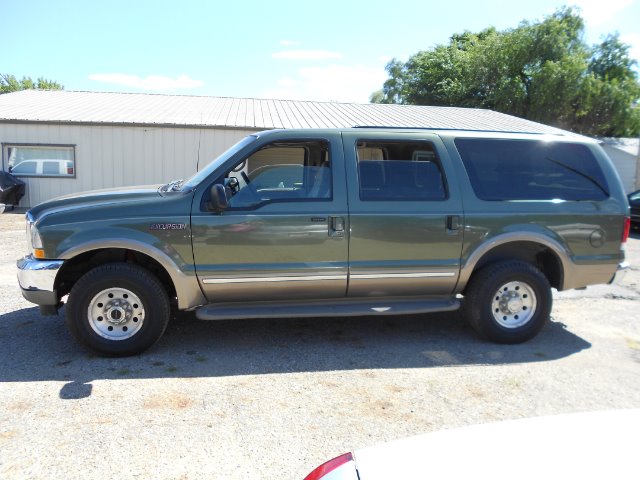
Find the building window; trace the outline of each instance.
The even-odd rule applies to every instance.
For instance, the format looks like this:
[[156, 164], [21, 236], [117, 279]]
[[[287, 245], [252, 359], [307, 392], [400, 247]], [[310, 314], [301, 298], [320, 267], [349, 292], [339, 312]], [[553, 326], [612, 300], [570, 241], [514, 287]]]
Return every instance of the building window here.
[[61, 145], [36, 145], [14, 144], [3, 144], [3, 155], [5, 162], [6, 170], [16, 176], [45, 177], [75, 177], [75, 146]]

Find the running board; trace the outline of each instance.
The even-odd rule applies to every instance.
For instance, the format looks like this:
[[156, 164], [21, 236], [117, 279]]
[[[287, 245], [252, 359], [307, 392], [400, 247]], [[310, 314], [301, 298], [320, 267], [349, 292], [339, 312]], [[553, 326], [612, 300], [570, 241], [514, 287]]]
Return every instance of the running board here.
[[206, 305], [198, 308], [195, 313], [197, 318], [201, 320], [221, 320], [263, 318], [294, 318], [359, 316], [374, 315], [398, 315], [440, 312], [457, 310], [460, 306], [460, 301], [453, 297], [440, 297], [436, 298], [406, 299], [401, 298], [385, 299], [368, 298], [364, 299], [329, 299], [310, 302], [277, 302], [243, 303], [237, 302]]

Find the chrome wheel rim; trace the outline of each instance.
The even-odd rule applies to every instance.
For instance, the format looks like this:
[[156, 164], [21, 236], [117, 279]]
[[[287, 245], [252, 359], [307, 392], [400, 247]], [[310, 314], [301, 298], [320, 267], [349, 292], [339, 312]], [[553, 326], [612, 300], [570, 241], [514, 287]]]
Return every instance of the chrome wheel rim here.
[[94, 332], [106, 339], [118, 341], [130, 338], [140, 331], [145, 319], [145, 312], [143, 304], [137, 295], [127, 289], [119, 288], [109, 288], [100, 292], [90, 301], [87, 313], [89, 323]]
[[495, 320], [500, 326], [511, 329], [520, 327], [529, 322], [535, 313], [537, 303], [535, 293], [532, 287], [526, 283], [518, 281], [514, 281], [502, 285], [494, 294], [491, 307], [493, 316]]

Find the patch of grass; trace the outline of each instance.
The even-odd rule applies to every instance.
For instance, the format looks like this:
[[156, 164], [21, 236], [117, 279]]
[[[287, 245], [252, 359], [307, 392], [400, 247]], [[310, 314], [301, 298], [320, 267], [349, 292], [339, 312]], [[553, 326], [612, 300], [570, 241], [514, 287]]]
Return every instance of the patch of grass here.
[[117, 369], [115, 373], [120, 376], [125, 376], [131, 373], [131, 370], [127, 368], [123, 368], [121, 369]]
[[178, 369], [178, 368], [174, 366], [170, 366], [165, 369], [165, 371], [168, 373], [173, 373], [177, 371]]
[[538, 357], [539, 358], [545, 358], [549, 356], [546, 353], [542, 352], [534, 352], [534, 356]]
[[197, 362], [206, 362], [207, 360], [207, 358], [203, 356], [197, 356], [196, 359]]

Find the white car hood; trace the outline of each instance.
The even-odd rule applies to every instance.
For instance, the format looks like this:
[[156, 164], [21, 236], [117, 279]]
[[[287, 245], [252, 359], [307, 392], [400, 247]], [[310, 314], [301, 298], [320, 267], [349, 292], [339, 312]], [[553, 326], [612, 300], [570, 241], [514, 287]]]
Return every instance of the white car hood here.
[[451, 479], [478, 479], [489, 478], [493, 480], [554, 479], [610, 479], [637, 478], [640, 471], [640, 409], [602, 412], [571, 414], [508, 421], [435, 432], [355, 451], [354, 455], [360, 480]]

